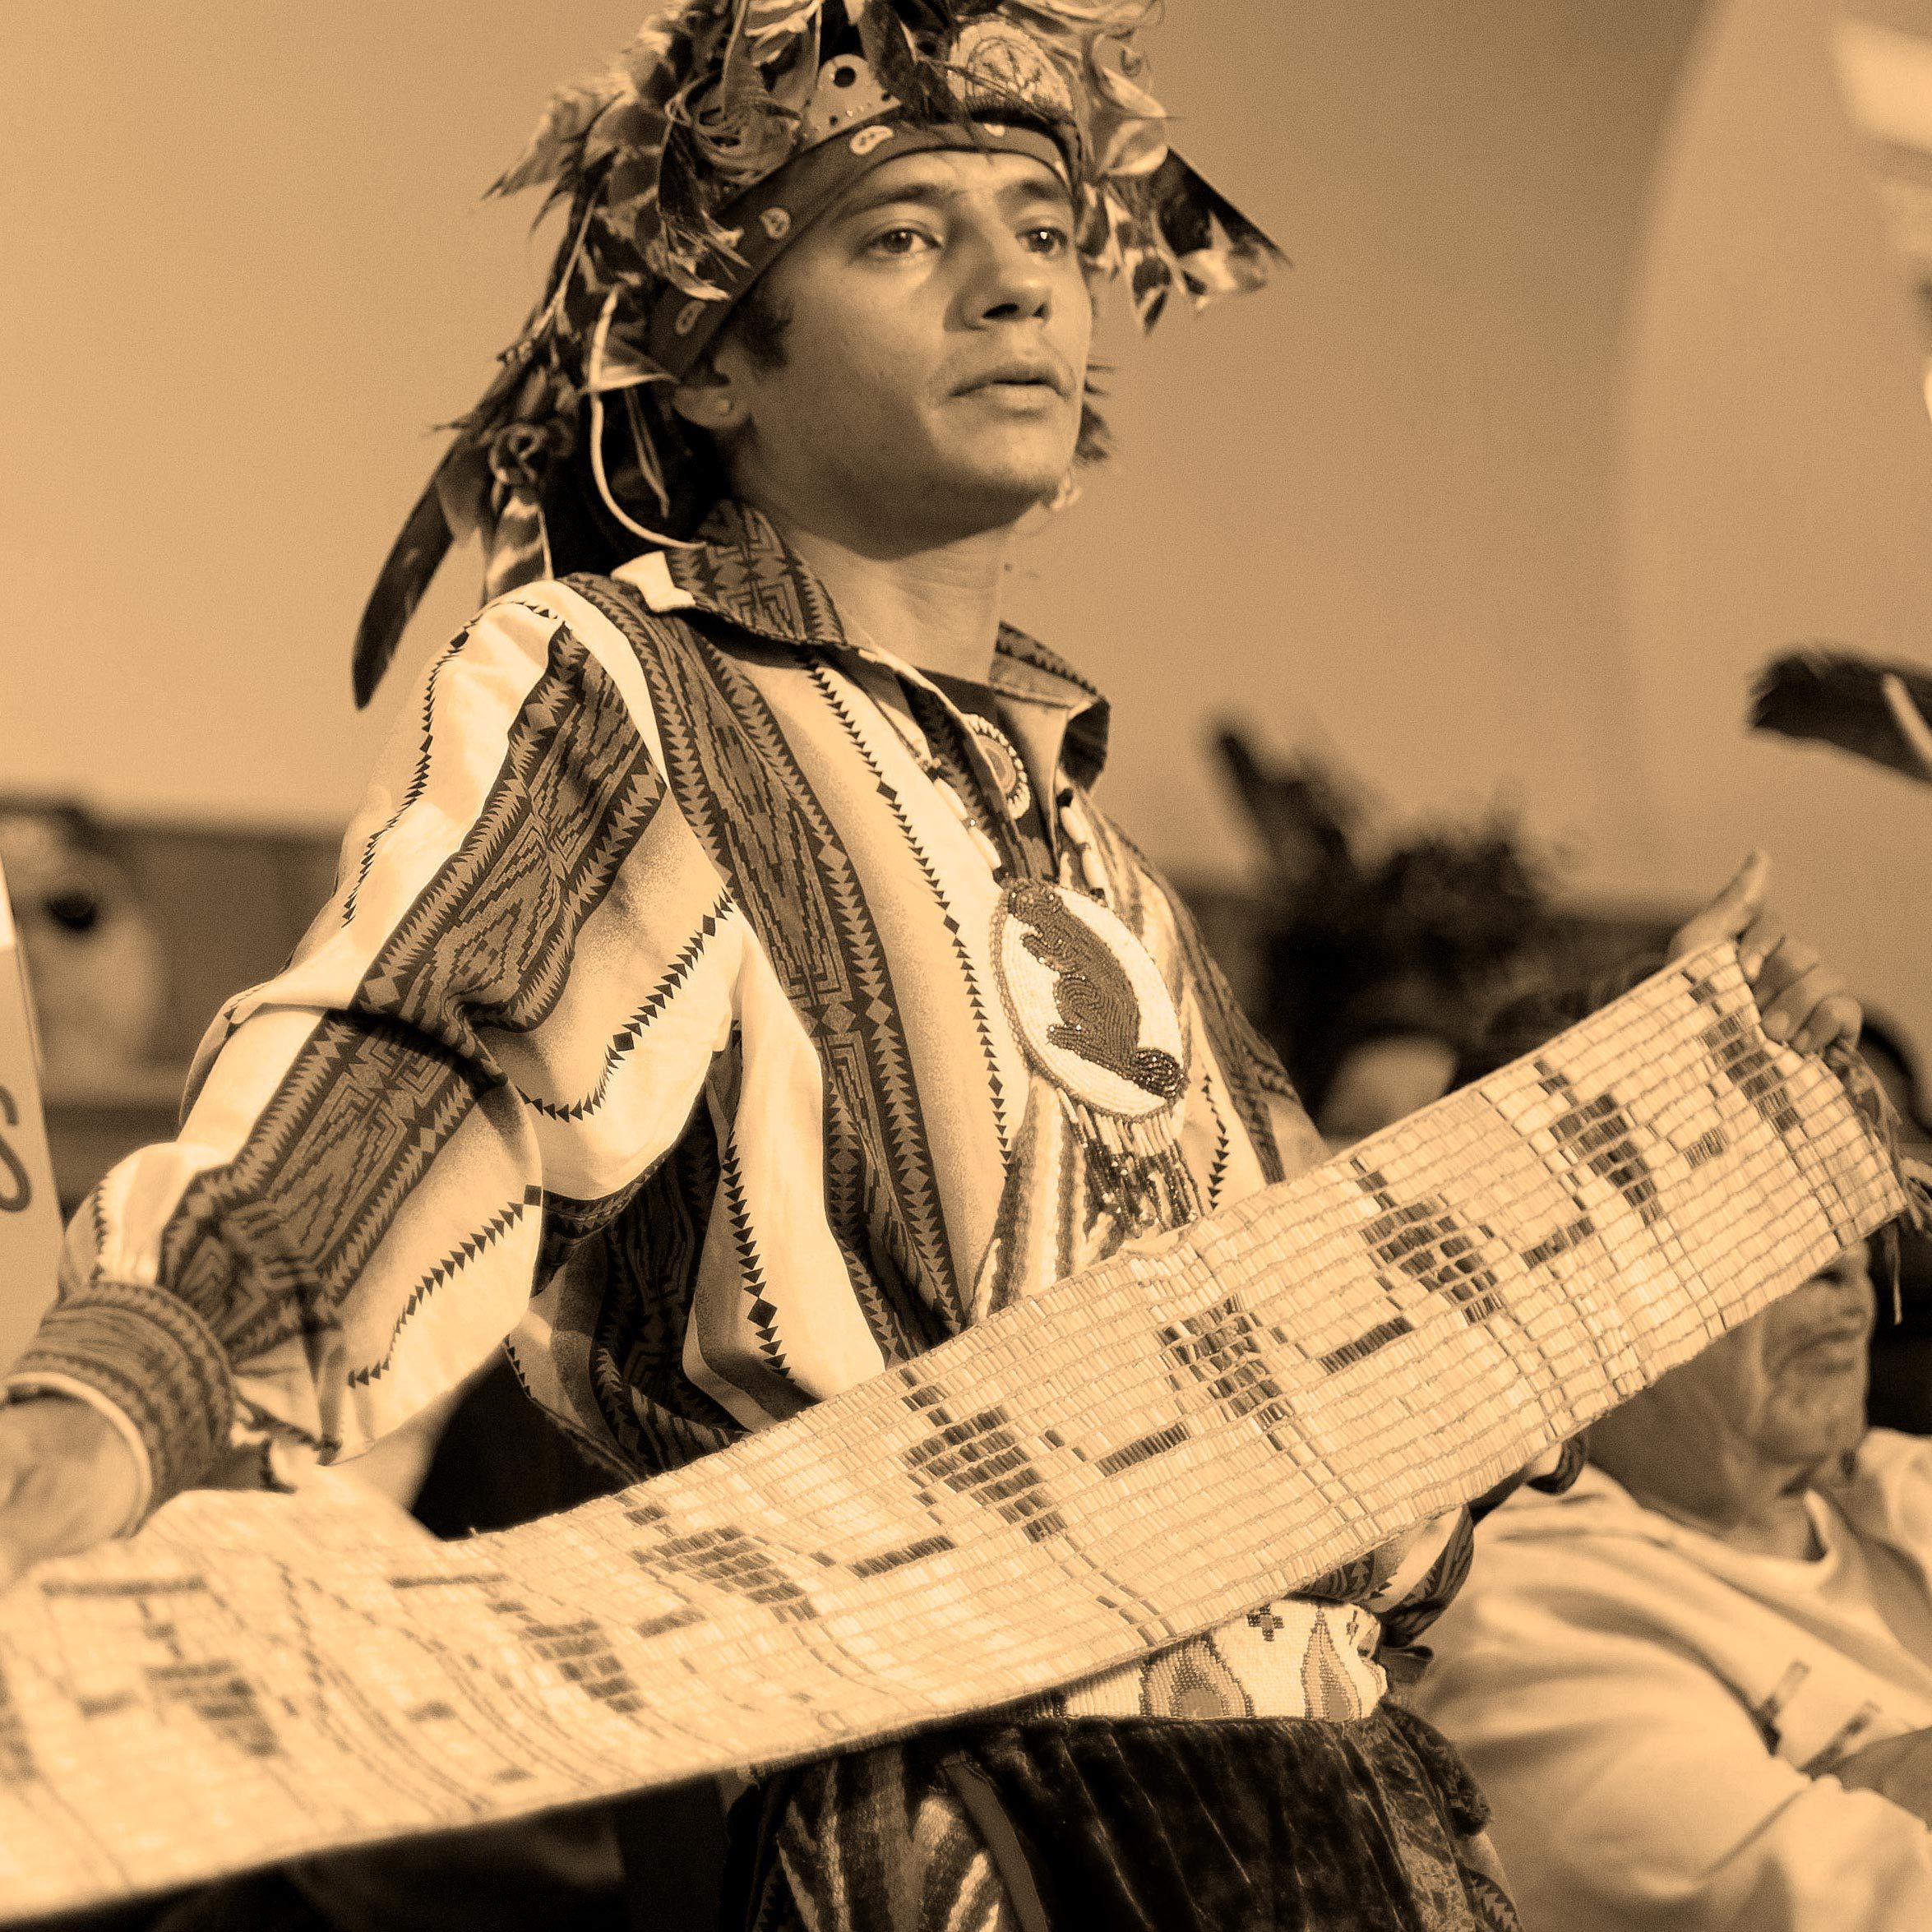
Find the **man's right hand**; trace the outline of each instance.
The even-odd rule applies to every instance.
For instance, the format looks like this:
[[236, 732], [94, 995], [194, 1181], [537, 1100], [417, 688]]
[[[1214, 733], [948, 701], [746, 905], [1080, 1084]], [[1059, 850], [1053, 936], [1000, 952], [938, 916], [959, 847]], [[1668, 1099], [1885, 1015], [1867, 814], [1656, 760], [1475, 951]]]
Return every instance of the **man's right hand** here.
[[50, 1556], [77, 1553], [112, 1537], [127, 1522], [139, 1495], [141, 1474], [126, 1441], [107, 1418], [79, 1398], [48, 1393], [0, 1406], [0, 1592], [10, 1588], [30, 1565]]
[[1869, 1789], [1925, 1822], [1932, 1825], [1932, 1730], [1920, 1729], [1895, 1738], [1879, 1740], [1848, 1755], [1831, 1773], [1846, 1789]]

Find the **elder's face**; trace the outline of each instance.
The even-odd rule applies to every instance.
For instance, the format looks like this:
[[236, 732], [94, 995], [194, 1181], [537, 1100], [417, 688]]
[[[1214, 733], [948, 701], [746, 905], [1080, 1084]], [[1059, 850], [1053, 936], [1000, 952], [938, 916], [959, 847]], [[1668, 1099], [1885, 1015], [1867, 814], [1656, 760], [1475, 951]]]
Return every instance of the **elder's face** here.
[[868, 534], [877, 552], [936, 543], [1011, 524], [1055, 491], [1070, 468], [1078, 437], [1093, 307], [1074, 243], [1068, 192], [1052, 169], [1020, 154], [943, 151], [911, 155], [876, 169], [789, 247], [769, 272], [770, 298], [789, 317], [782, 367], [762, 370], [728, 340], [714, 358], [737, 394], [744, 418], [728, 437], [736, 483], [749, 499], [832, 535]]
[[1792, 1468], [1823, 1463], [1856, 1446], [1865, 1432], [1868, 1341], [1874, 1316], [1874, 1296], [1865, 1249], [1860, 1244], [1788, 1296], [1722, 1338], [1692, 1361], [1672, 1371], [1637, 1402], [1649, 1405], [1655, 1424], [1691, 1435], [1719, 1434], [1756, 1452], [1763, 1463]]

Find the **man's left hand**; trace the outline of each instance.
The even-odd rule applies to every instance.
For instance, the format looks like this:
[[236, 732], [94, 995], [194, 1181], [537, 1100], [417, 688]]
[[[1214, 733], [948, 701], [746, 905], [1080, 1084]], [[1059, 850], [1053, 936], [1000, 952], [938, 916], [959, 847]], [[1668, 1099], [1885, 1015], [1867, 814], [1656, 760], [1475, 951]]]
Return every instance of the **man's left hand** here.
[[1765, 904], [1771, 863], [1763, 851], [1754, 851], [1716, 899], [1677, 932], [1670, 945], [1670, 958], [1675, 959], [1728, 937], [1736, 939], [1743, 973], [1754, 991], [1766, 1035], [1805, 1053], [1819, 1052], [1835, 1042], [1856, 1046], [1862, 1023], [1862, 1012], [1842, 975], [1823, 960], [1817, 950], [1791, 933], [1782, 918]]

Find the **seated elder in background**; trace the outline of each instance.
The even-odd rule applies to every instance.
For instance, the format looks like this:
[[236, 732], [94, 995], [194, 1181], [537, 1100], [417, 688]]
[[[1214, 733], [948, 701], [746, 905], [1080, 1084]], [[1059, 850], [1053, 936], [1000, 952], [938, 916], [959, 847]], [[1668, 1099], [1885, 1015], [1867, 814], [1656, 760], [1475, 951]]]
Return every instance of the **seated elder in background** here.
[[[1430, 1638], [1436, 1653], [1412, 1700], [1463, 1751], [1495, 1810], [1492, 1828], [1528, 1932], [1597, 1932], [1742, 1927], [1763, 1932], [1923, 1932], [1932, 1910], [1932, 1443], [1866, 1426], [1866, 1353], [1875, 1296], [1862, 1246], [1591, 1428], [1586, 1468], [1566, 1495], [1519, 1491], [1481, 1525], [1469, 1581]], [[1520, 1029], [1499, 1044], [1498, 1061], [1537, 1043]]]

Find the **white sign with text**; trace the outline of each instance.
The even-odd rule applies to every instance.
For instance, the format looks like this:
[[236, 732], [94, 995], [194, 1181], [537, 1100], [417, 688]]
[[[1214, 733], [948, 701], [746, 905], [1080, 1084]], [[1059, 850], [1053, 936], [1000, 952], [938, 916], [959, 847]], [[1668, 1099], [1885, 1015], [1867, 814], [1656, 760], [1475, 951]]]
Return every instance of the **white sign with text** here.
[[54, 1295], [61, 1225], [43, 1113], [24, 963], [3, 875], [0, 875], [0, 1370], [11, 1365], [23, 1351]]

